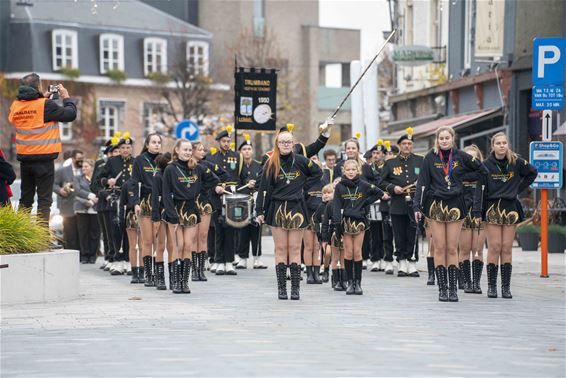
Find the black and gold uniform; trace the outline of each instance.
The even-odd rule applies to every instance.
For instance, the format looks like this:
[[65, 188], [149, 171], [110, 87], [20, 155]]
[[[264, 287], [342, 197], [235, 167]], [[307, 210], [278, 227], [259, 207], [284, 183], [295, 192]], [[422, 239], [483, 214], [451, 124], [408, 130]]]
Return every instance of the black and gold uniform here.
[[153, 179], [152, 183], [151, 200], [151, 218], [152, 222], [158, 222], [165, 221], [164, 214], [164, 208], [162, 192], [163, 188], [163, 172], [158, 171]]
[[321, 178], [313, 178], [307, 180], [304, 188], [305, 200], [307, 207], [307, 214], [308, 224], [307, 228], [312, 231], [316, 232], [319, 227], [316, 220], [315, 215], [318, 209], [322, 202], [322, 191], [323, 183]]
[[336, 234], [335, 226], [332, 221], [332, 217], [334, 210], [334, 201], [330, 201], [320, 205], [323, 206], [321, 221], [321, 237], [322, 241], [326, 242], [332, 247], [343, 249], [343, 243], [341, 235]]
[[[219, 196], [214, 196], [208, 191], [206, 192], [200, 193], [197, 199], [197, 204], [199, 211], [201, 215], [212, 214], [213, 210], [219, 212], [221, 209], [222, 204]], [[211, 162], [206, 160], [201, 160], [198, 164], [202, 165], [204, 168], [209, 169], [219, 178], [220, 182], [225, 182], [231, 180], [227, 172], [217, 164]]]
[[[257, 257], [262, 256], [261, 245], [259, 242], [260, 236], [260, 228], [258, 223], [254, 221], [237, 231], [237, 250], [238, 256], [242, 259], [248, 259], [251, 244], [252, 256]], [[246, 194], [253, 197], [254, 193], [256, 193], [260, 187], [263, 168], [260, 162], [253, 159], [249, 162], [245, 162], [242, 158], [240, 169], [240, 182], [242, 186], [247, 185], [251, 180], [255, 180], [254, 188], [246, 187], [239, 191], [239, 193]]]
[[[474, 224], [473, 219], [473, 211], [474, 199], [476, 195], [476, 191], [479, 190], [481, 191], [481, 187], [480, 178], [481, 176], [479, 171], [471, 171], [473, 172], [468, 172], [462, 175], [463, 193], [466, 209], [466, 217], [464, 218], [464, 222], [462, 226], [463, 229], [477, 229], [478, 226], [483, 230], [483, 223], [478, 224]], [[481, 196], [481, 193], [478, 195]]]
[[[412, 206], [415, 190], [415, 185], [421, 170], [423, 160], [422, 156], [411, 153], [407, 155], [400, 154], [392, 158], [385, 161], [381, 174], [382, 181], [379, 187], [390, 194], [389, 209], [395, 242], [397, 261], [407, 260], [414, 261], [418, 261], [418, 253], [414, 251], [416, 231], [417, 226], [414, 217]], [[396, 194], [394, 190], [395, 185], [405, 189], [403, 194]]]
[[[477, 172], [482, 176], [483, 169], [481, 161], [458, 149], [440, 150], [436, 153], [432, 150], [425, 156], [417, 184], [416, 194], [413, 206], [415, 212], [422, 211], [426, 217], [438, 222], [452, 222], [462, 220], [466, 217], [468, 210], [465, 199], [465, 192], [462, 177], [465, 173]], [[422, 187], [426, 193], [425, 198], [421, 198], [423, 192]]]
[[[263, 172], [260, 189], [258, 196], [256, 207], [256, 215], [265, 215], [265, 222], [272, 227], [278, 227], [288, 230], [293, 230], [307, 227], [308, 221], [308, 212], [304, 197], [304, 186], [308, 180], [320, 180], [322, 176], [322, 172], [319, 166], [306, 157], [293, 153], [280, 156], [281, 166], [276, 178], [272, 176], [267, 176], [266, 171]], [[264, 201], [264, 191], [265, 193], [265, 204]]]
[[[481, 182], [485, 187], [483, 195], [483, 220], [489, 224], [506, 225], [510, 225], [519, 223], [524, 219], [524, 215], [521, 204], [517, 198], [517, 195], [527, 188], [534, 182], [537, 176], [537, 169], [527, 161], [518, 156], [514, 165], [505, 158], [499, 161], [492, 152], [484, 162], [484, 165], [488, 172]], [[476, 190], [476, 200], [481, 196]]]
[[131, 177], [134, 184], [141, 183], [140, 197], [137, 205], [140, 205], [141, 211], [140, 216], [151, 216], [151, 198], [153, 183], [153, 181], [156, 175], [160, 170], [155, 163], [155, 159], [158, 154], [154, 154], [147, 151], [134, 159], [132, 173]]
[[[118, 204], [122, 188], [125, 182], [130, 179], [133, 166], [133, 160], [132, 156], [125, 158], [121, 156], [115, 156], [109, 158], [103, 167], [99, 177], [101, 184], [108, 193], [109, 203], [109, 216], [113, 223], [110, 237], [114, 246], [114, 254], [113, 261], [128, 261], [129, 244], [125, 229], [122, 222], [114, 222], [119, 219]], [[112, 178], [116, 180], [115, 186], [111, 187], [107, 186], [107, 181]]]
[[369, 205], [383, 196], [384, 192], [376, 186], [367, 182], [359, 177], [354, 178], [352, 180], [342, 177], [341, 181], [335, 187], [332, 221], [338, 237], [343, 234], [356, 235], [366, 230], [367, 226], [367, 209]]
[[194, 168], [189, 168], [186, 162], [176, 160], [165, 169], [163, 176], [163, 191], [162, 195], [165, 211], [165, 220], [172, 224], [179, 224], [186, 227], [194, 226], [200, 222], [200, 213], [196, 201], [200, 193], [211, 190], [220, 180], [209, 169], [197, 164]]
[[[316, 141], [308, 145], [304, 145], [303, 143], [296, 143], [293, 147], [293, 153], [297, 155], [301, 155], [306, 157], [310, 159], [312, 156], [316, 155], [325, 147], [327, 142], [329, 138], [323, 135], [319, 135]], [[265, 153], [262, 157], [261, 165], [264, 166], [267, 160], [270, 158], [272, 151], [268, 151], [270, 152]]]
[[[96, 194], [98, 201], [95, 206], [100, 229], [101, 229], [104, 249], [104, 258], [106, 262], [111, 262], [115, 253], [114, 244], [111, 239], [112, 231], [112, 225], [110, 215], [110, 207], [107, 198], [110, 194], [102, 184], [100, 178], [101, 173], [108, 160], [104, 158], [96, 161], [95, 164], [90, 187], [91, 192]], [[101, 268], [105, 268], [104, 264]]]
[[329, 184], [333, 183], [334, 179], [335, 179], [334, 174], [334, 170], [329, 168], [322, 168], [323, 174], [322, 178], [323, 186]]
[[138, 217], [135, 212], [135, 207], [139, 200], [139, 196], [138, 193], [139, 189], [135, 182], [131, 178], [125, 182], [122, 187], [120, 199], [120, 219], [122, 219], [126, 229], [139, 229], [139, 221]]

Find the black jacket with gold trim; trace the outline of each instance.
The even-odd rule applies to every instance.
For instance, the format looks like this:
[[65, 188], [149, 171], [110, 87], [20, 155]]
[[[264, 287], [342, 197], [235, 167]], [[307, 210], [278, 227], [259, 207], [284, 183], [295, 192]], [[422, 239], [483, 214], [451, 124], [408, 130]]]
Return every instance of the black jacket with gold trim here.
[[384, 195], [384, 192], [376, 186], [367, 182], [359, 177], [357, 177], [352, 180], [342, 177], [341, 181], [336, 185], [334, 195], [334, 202], [332, 218], [332, 222], [337, 225], [341, 223], [343, 217], [347, 217], [358, 220], [365, 220], [368, 212], [368, 206], [376, 201]]
[[395, 194], [394, 187], [399, 186], [403, 188], [413, 185], [407, 192], [414, 197], [416, 183], [422, 166], [423, 160], [423, 156], [410, 153], [408, 156], [398, 155], [385, 161], [381, 175], [382, 181], [380, 185], [381, 189], [388, 192], [391, 196], [390, 205], [390, 213], [394, 215], [405, 215], [413, 211], [407, 204], [405, 200], [405, 193], [401, 194]]

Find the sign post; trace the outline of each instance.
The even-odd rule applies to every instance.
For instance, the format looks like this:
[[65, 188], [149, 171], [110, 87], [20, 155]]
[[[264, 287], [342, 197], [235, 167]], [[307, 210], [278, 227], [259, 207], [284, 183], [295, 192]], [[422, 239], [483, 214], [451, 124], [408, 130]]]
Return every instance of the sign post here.
[[541, 277], [548, 278], [548, 189], [560, 189], [562, 185], [563, 150], [561, 142], [552, 142], [552, 111], [564, 109], [564, 88], [566, 52], [566, 38], [542, 38], [538, 37], [533, 40], [532, 89], [532, 109], [543, 110], [542, 119], [542, 142], [532, 142], [530, 146], [531, 162], [538, 170], [537, 178], [531, 188], [541, 188]]

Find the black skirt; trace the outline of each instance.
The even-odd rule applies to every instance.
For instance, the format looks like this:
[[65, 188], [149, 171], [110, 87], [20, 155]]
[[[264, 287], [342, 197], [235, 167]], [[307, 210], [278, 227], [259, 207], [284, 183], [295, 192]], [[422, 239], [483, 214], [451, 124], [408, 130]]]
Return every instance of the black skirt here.
[[516, 199], [508, 200], [510, 199], [498, 199], [494, 200], [486, 200], [484, 204], [483, 220], [488, 224], [503, 225], [512, 225], [520, 223], [524, 220], [524, 214], [521, 203]]
[[289, 201], [271, 200], [266, 215], [266, 223], [273, 227], [283, 228], [285, 230], [295, 230], [302, 229], [307, 227], [308, 219], [307, 209], [304, 200], [291, 200]]
[[462, 220], [466, 217], [468, 210], [466, 207], [465, 200], [460, 196], [446, 200], [434, 198], [435, 197], [427, 197], [424, 208], [424, 215], [430, 219], [439, 222], [453, 222]]
[[367, 229], [367, 219], [357, 219], [344, 216], [341, 223], [345, 234], [351, 235], [355, 235], [359, 234], [363, 232]]
[[[472, 208], [469, 208], [466, 217], [464, 218], [464, 222], [462, 226], [462, 229], [476, 230], [478, 229], [478, 225], [474, 223], [472, 215]], [[480, 221], [479, 228], [479, 229], [483, 230], [484, 228], [484, 223]]]
[[211, 202], [207, 199], [200, 195], [199, 195], [196, 201], [199, 211], [200, 216], [212, 214], [213, 210]]
[[139, 227], [139, 220], [135, 213], [135, 209], [130, 209], [132, 210], [127, 210], [125, 218], [125, 221], [126, 229], [138, 229]]
[[140, 202], [141, 213], [140, 214], [141, 217], [150, 217], [151, 215], [152, 210], [151, 203], [151, 193], [141, 197]]
[[316, 211], [311, 210], [307, 208], [307, 221], [308, 219], [307, 229], [314, 232], [320, 232], [321, 224], [316, 222], [315, 215]]
[[176, 201], [175, 206], [179, 220], [179, 224], [184, 227], [192, 227], [200, 223], [200, 214], [197, 206], [195, 201]]
[[336, 232], [332, 232], [330, 243], [331, 247], [342, 249], [344, 248], [342, 238], [338, 239], [338, 238], [335, 233]]

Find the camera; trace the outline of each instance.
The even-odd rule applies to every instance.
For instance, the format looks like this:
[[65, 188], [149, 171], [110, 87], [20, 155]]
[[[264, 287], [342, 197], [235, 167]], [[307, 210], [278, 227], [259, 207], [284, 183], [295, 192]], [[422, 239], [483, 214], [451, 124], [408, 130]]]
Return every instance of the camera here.
[[51, 93], [55, 94], [59, 92], [59, 85], [49, 85], [48, 90]]

